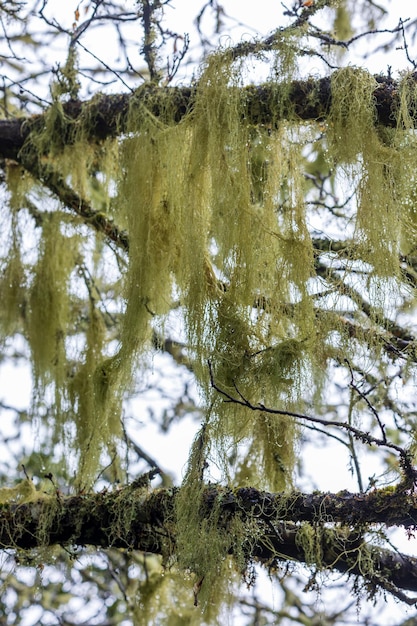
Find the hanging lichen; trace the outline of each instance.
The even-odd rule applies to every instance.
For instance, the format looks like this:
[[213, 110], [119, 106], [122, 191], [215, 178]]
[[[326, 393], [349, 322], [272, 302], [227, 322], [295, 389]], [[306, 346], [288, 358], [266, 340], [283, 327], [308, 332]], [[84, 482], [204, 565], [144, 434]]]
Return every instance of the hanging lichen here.
[[[246, 546], [253, 541], [250, 516], [227, 515], [221, 487], [207, 489], [212, 474], [230, 489], [244, 485], [284, 492], [292, 487], [299, 427], [287, 412], [299, 412], [313, 401], [318, 412], [329, 363], [355, 358], [363, 371], [388, 344], [393, 299], [400, 298], [401, 255], [414, 254], [417, 243], [415, 173], [415, 81], [404, 79], [398, 97], [397, 127], [381, 129], [377, 123], [374, 98], [377, 81], [366, 72], [352, 68], [336, 71], [331, 80], [331, 109], [325, 124], [299, 122], [289, 101], [291, 82], [295, 75], [296, 35], [275, 36], [271, 78], [282, 83], [271, 95], [269, 125], [253, 125], [248, 115], [243, 64], [225, 49], [209, 58], [192, 90], [192, 105], [178, 123], [173, 96], [148, 85], [131, 97], [127, 124], [118, 140], [95, 144], [89, 141], [89, 107], [76, 119], [67, 114], [63, 99], [77, 94], [74, 60], [70, 58], [61, 84], [52, 89], [54, 103], [35, 128], [21, 154], [30, 162], [37, 161], [40, 175], [67, 183], [87, 209], [76, 216], [31, 208], [39, 244], [32, 266], [21, 254], [22, 236], [19, 211], [39, 194], [39, 187], [24, 189], [15, 183], [21, 173], [11, 167], [9, 177], [11, 234], [2, 261], [1, 297], [6, 309], [0, 320], [3, 335], [22, 329], [31, 351], [35, 383], [35, 402], [50, 403], [56, 425], [54, 442], [63, 442], [77, 460], [76, 489], [91, 488], [106, 460], [118, 473], [123, 401], [158, 329], [162, 331], [174, 303], [185, 324], [188, 356], [206, 407], [204, 425], [192, 447], [187, 470], [170, 523], [174, 529], [179, 566], [195, 584], [195, 597], [209, 622], [226, 598], [232, 569], [241, 578], [247, 566]], [[314, 251], [311, 239], [314, 185], [305, 182], [306, 171], [317, 183], [327, 166], [332, 168], [331, 190], [334, 195], [348, 187], [354, 193], [340, 240], [328, 243], [323, 236]], [[296, 542], [309, 562], [324, 565], [325, 538], [331, 554], [332, 538], [319, 523], [299, 526]], [[103, 237], [88, 230], [97, 214], [127, 231], [123, 251], [108, 268]], [[108, 539], [128, 533], [138, 499], [133, 492], [128, 507], [116, 503]], [[117, 311], [108, 314], [100, 294], [101, 280], [108, 271], [108, 291]], [[349, 32], [344, 2], [337, 9], [339, 36]], [[26, 501], [24, 490], [0, 493], [5, 500]], [[315, 167], [305, 153], [317, 142]], [[145, 602], [145, 591], [142, 598], [151, 620], [158, 611]], [[262, 405], [280, 409], [281, 415], [266, 414]], [[98, 284], [86, 277], [91, 271]]]
[[25, 313], [26, 278], [25, 271], [21, 256], [21, 246], [19, 229], [15, 226], [13, 227], [12, 242], [8, 249], [4, 260], [1, 266], [0, 295], [0, 300], [2, 303], [2, 309], [0, 317], [0, 326], [2, 338], [11, 336], [22, 327], [22, 318]]
[[32, 355], [33, 371], [35, 382], [42, 389], [50, 383], [54, 383], [57, 392], [63, 389], [66, 383], [67, 373], [67, 364], [65, 344], [70, 316], [71, 300], [69, 290], [69, 282], [70, 274], [74, 268], [77, 250], [77, 243], [75, 237], [68, 237], [61, 232], [59, 215], [51, 214], [45, 214], [43, 218], [38, 260], [33, 270], [33, 276], [30, 287], [27, 318], [27, 334]]
[[394, 140], [388, 144], [382, 141], [376, 129], [376, 114], [374, 100], [374, 92], [377, 86], [376, 80], [366, 71], [353, 68], [345, 68], [334, 73], [332, 77], [332, 106], [328, 121], [329, 126], [328, 137], [330, 146], [329, 150], [336, 163], [345, 165], [347, 175], [356, 187], [357, 213], [356, 223], [357, 231], [356, 235], [362, 255], [362, 260], [372, 265], [375, 276], [395, 278], [399, 273], [399, 245], [401, 218], [400, 186], [399, 179], [401, 168], [401, 154]]
[[[129, 237], [129, 263], [127, 272], [121, 271], [116, 293], [124, 293], [124, 307], [117, 347], [108, 348], [99, 311], [91, 301], [89, 314], [69, 312], [68, 283], [76, 252], [73, 235], [76, 222], [64, 231], [59, 221], [45, 213], [38, 262], [33, 270], [27, 330], [39, 389], [54, 384], [57, 395], [57, 407], [68, 401], [62, 416], [72, 417], [77, 429], [73, 444], [81, 461], [80, 484], [90, 484], [101, 453], [119, 432], [122, 398], [131, 383], [134, 363], [145, 350], [156, 326], [162, 327], [174, 297], [180, 300], [185, 319], [194, 369], [208, 404], [212, 404], [212, 435], [222, 451], [230, 438], [242, 442], [242, 464], [248, 447], [272, 477], [264, 486], [280, 488], [290, 485], [295, 430], [291, 421], [283, 419], [249, 418], [244, 410], [222, 403], [210, 387], [207, 360], [211, 363], [216, 380], [228, 391], [236, 388], [251, 399], [294, 409], [314, 361], [315, 334], [313, 308], [307, 284], [313, 273], [313, 253], [305, 216], [302, 139], [292, 121], [256, 129], [245, 122], [246, 105], [241, 66], [226, 50], [210, 58], [199, 78], [192, 110], [177, 124], [171, 95], [158, 102], [158, 118], [153, 114], [153, 90], [131, 99], [128, 127], [120, 141], [97, 145], [88, 142], [89, 109], [77, 120], [67, 116], [63, 102], [71, 87], [64, 75], [53, 91], [54, 103], [22, 151], [29, 164], [37, 157], [42, 171], [55, 180], [67, 180], [82, 199], [88, 199], [92, 208], [116, 219], [119, 228], [125, 228]], [[289, 77], [294, 74], [294, 37], [277, 39], [275, 46], [279, 50], [273, 71]], [[72, 363], [68, 362], [68, 323], [88, 328]], [[273, 114], [277, 120], [290, 111], [283, 89]], [[91, 262], [91, 242], [78, 235], [79, 254]], [[100, 255], [101, 243], [94, 242], [94, 248]], [[41, 335], [41, 328], [49, 328], [46, 336]], [[221, 460], [226, 469], [227, 455]], [[42, 310], [45, 300], [51, 305]]]
[[[190, 455], [188, 469], [181, 489], [176, 498], [176, 533], [180, 568], [192, 572], [194, 579], [195, 604], [199, 604], [203, 611], [204, 618], [209, 624], [213, 622], [223, 603], [227, 603], [228, 594], [233, 582], [233, 572], [243, 575], [246, 565], [246, 559], [244, 551], [247, 532], [243, 523], [237, 515], [225, 513], [222, 507], [222, 495], [217, 494], [215, 498], [211, 499], [204, 482], [204, 472], [206, 468], [206, 459], [210, 448], [211, 434], [208, 428], [204, 426], [194, 441]], [[230, 558], [233, 553], [233, 564]]]
[[[366, 325], [378, 324], [398, 283], [400, 246], [415, 245], [401, 226], [413, 223], [412, 191], [404, 176], [404, 162], [411, 164], [407, 132], [413, 125], [405, 116], [412, 93], [404, 91], [399, 108], [399, 126], [384, 133], [377, 127], [374, 102], [375, 79], [363, 71], [350, 68], [333, 73], [332, 100], [323, 154], [338, 173], [331, 182], [335, 191], [340, 180], [355, 188], [351, 249], [342, 260], [330, 254], [318, 266], [311, 241], [305, 177], [306, 161], [305, 150], [314, 136], [313, 126], [296, 122], [288, 101], [290, 80], [296, 71], [294, 38], [276, 37], [272, 76], [284, 82], [275, 103], [271, 98], [271, 123], [266, 127], [249, 124], [242, 66], [227, 50], [209, 57], [194, 88], [192, 106], [178, 124], [173, 97], [148, 86], [131, 99], [127, 129], [119, 141], [93, 145], [87, 142], [89, 112], [76, 121], [67, 116], [59, 93], [38, 134], [24, 149], [35, 150], [45, 167], [53, 169], [58, 162], [61, 174], [91, 207], [115, 219], [118, 227], [127, 231], [129, 239], [128, 268], [118, 265], [113, 293], [124, 298], [118, 309], [119, 329], [106, 334], [101, 311], [92, 300], [78, 315], [83, 335], [72, 363], [67, 358], [68, 325], [77, 319], [70, 313], [68, 283], [77, 250], [92, 267], [102, 251], [102, 241], [80, 231], [75, 238], [76, 221], [65, 233], [59, 221], [45, 212], [38, 260], [32, 272], [27, 332], [39, 386], [54, 384], [68, 403], [66, 411], [76, 425], [75, 446], [81, 462], [81, 483], [90, 484], [99, 465], [100, 454], [114, 444], [119, 434], [123, 394], [128, 391], [138, 358], [143, 358], [156, 328], [162, 329], [175, 299], [185, 319], [190, 359], [209, 411], [207, 424], [213, 443], [212, 453], [225, 479], [230, 480], [231, 449], [237, 478], [265, 488], [282, 490], [291, 486], [297, 430], [291, 417], [273, 417], [227, 402], [212, 387], [208, 362], [216, 385], [227, 393], [292, 412], [319, 393], [329, 361], [352, 355], [353, 317], [366, 317]], [[13, 294], [23, 272], [16, 238], [10, 246], [10, 265], [4, 265]], [[358, 273], [369, 267], [366, 285], [344, 284], [353, 265]], [[351, 317], [342, 315], [341, 299], [350, 297]], [[318, 292], [331, 289], [333, 300], [317, 297]], [[382, 345], [376, 332], [374, 345]], [[333, 259], [339, 264], [332, 272]]]
[[393, 138], [400, 155], [400, 163], [398, 163], [398, 175], [395, 181], [397, 186], [396, 191], [403, 221], [403, 226], [401, 234], [400, 250], [402, 254], [413, 254], [417, 245], [417, 192], [414, 181], [416, 141], [415, 130], [415, 120], [417, 116], [417, 91], [412, 75], [406, 74], [402, 77], [399, 92], [399, 99], [397, 115], [397, 127]]
[[5, 238], [5, 248], [2, 252], [0, 278], [0, 299], [2, 303], [0, 319], [1, 339], [5, 339], [21, 329], [23, 325], [26, 308], [26, 273], [22, 256], [23, 251], [21, 225], [19, 218], [19, 212], [26, 204], [26, 193], [33, 183], [31, 177], [25, 173], [23, 169], [14, 162], [9, 162], [6, 170], [7, 178], [8, 201], [9, 211], [4, 210], [2, 215], [1, 230]]
[[71, 404], [74, 408], [74, 420], [76, 427], [76, 436], [71, 445], [78, 452], [77, 486], [85, 488], [93, 484], [100, 466], [100, 460], [102, 452], [106, 451], [113, 455], [116, 438], [120, 437], [121, 427], [121, 402], [123, 395], [123, 389], [118, 386], [118, 375], [119, 371], [117, 357], [105, 358], [103, 351], [106, 334], [102, 315], [91, 301], [90, 306], [90, 316], [87, 333], [84, 360], [80, 365], [71, 382], [69, 392]]
[[337, 4], [335, 10], [335, 16], [333, 25], [335, 37], [339, 40], [344, 41], [348, 41], [353, 34], [352, 21], [351, 9], [347, 0], [340, 0]]
[[358, 68], [349, 67], [334, 72], [331, 79], [332, 97], [331, 110], [328, 119], [328, 130], [327, 135], [330, 145], [330, 152], [335, 161], [342, 163], [356, 163], [358, 155], [362, 153], [366, 148], [367, 143], [371, 142], [372, 146], [376, 116], [374, 104], [374, 93], [376, 86], [375, 78], [366, 71]]
[[[301, 158], [294, 158], [290, 173], [287, 168], [295, 152], [290, 142], [286, 141], [287, 127], [275, 133], [264, 131], [256, 133], [242, 123], [244, 106], [241, 96], [240, 70], [226, 57], [212, 58], [201, 80], [195, 108], [195, 152], [191, 151], [192, 163], [201, 167], [186, 179], [193, 182], [186, 194], [196, 206], [195, 193], [206, 187], [207, 202], [211, 212], [205, 264], [209, 264], [212, 289], [204, 293], [202, 279], [208, 272], [202, 267], [192, 283], [187, 307], [189, 330], [201, 362], [200, 378], [207, 385], [207, 358], [211, 362], [216, 380], [229, 391], [237, 389], [246, 397], [272, 403], [291, 403], [297, 397], [297, 384], [291, 389], [283, 383], [287, 377], [281, 368], [282, 361], [273, 361], [280, 351], [280, 341], [291, 335], [300, 354], [311, 348], [314, 341], [311, 324], [311, 303], [307, 297], [306, 284], [312, 273], [312, 250], [301, 202], [303, 183], [298, 169]], [[283, 465], [291, 466], [293, 432], [292, 425], [277, 419], [264, 428], [239, 407], [223, 403], [215, 394], [217, 427], [213, 430], [221, 440], [230, 436], [243, 440], [246, 436], [256, 441], [263, 440], [261, 459], [276, 457], [277, 441], [283, 455]], [[281, 467], [270, 475], [273, 486], [283, 485]], [[258, 156], [264, 153], [264, 163], [260, 165]], [[194, 308], [205, 297], [207, 303]], [[201, 182], [195, 187], [199, 175]]]

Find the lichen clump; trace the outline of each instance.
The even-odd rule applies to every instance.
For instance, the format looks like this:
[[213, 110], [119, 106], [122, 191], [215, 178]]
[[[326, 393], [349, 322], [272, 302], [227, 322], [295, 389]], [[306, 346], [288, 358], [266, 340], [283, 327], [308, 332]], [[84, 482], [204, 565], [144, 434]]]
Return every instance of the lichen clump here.
[[[78, 456], [79, 485], [91, 485], [99, 471], [102, 452], [114, 457], [121, 434], [122, 401], [131, 384], [136, 365], [166, 321], [174, 306], [183, 315], [191, 364], [208, 410], [205, 426], [211, 442], [205, 451], [208, 460], [215, 459], [225, 480], [278, 490], [291, 488], [298, 428], [290, 416], [271, 416], [228, 402], [211, 387], [210, 371], [219, 388], [229, 395], [293, 412], [318, 399], [329, 361], [349, 357], [355, 323], [369, 305], [379, 313], [367, 317], [367, 324], [381, 324], [392, 296], [399, 293], [400, 251], [415, 247], [414, 185], [411, 172], [414, 141], [405, 112], [413, 96], [405, 80], [399, 106], [398, 127], [383, 133], [376, 123], [374, 99], [375, 79], [361, 69], [345, 68], [332, 77], [332, 107], [324, 129], [322, 160], [335, 170], [334, 184], [354, 188], [351, 234], [342, 242], [349, 251], [334, 271], [330, 254], [320, 266], [311, 233], [307, 151], [317, 136], [317, 124], [302, 124], [291, 111], [289, 82], [295, 68], [288, 41], [276, 42], [284, 51], [274, 66], [284, 84], [280, 97], [272, 100], [270, 125], [253, 125], [248, 114], [242, 67], [226, 50], [209, 58], [197, 83], [189, 111], [178, 122], [174, 98], [146, 86], [131, 98], [127, 127], [118, 140], [94, 145], [87, 141], [89, 114], [75, 120], [66, 117], [59, 97], [24, 150], [38, 160], [42, 177], [71, 185], [90, 209], [76, 207], [75, 215], [39, 199], [40, 190], [32, 178], [21, 182], [11, 166], [9, 179], [10, 205], [8, 258], [3, 258], [3, 277], [0, 287], [9, 311], [0, 320], [4, 336], [17, 330], [10, 312], [18, 311], [19, 327], [29, 344], [35, 381], [34, 406], [53, 404], [53, 419]], [[110, 258], [101, 236], [93, 235], [88, 225], [104, 222], [126, 232], [130, 245]], [[365, 305], [352, 281], [348, 290], [342, 279], [353, 267], [358, 275], [366, 268], [368, 281]], [[25, 222], [32, 220], [37, 243], [26, 255], [21, 251]], [[384, 322], [377, 332], [369, 334], [373, 349], [383, 346]], [[350, 297], [351, 315], [343, 317], [341, 299]], [[72, 142], [73, 160], [64, 140]]]
[[132, 105], [130, 122], [131, 134], [122, 147], [122, 180], [119, 187], [118, 202], [132, 241], [127, 278], [127, 308], [121, 336], [121, 350], [126, 356], [141, 348], [151, 329], [170, 309], [173, 293], [179, 294], [185, 317], [194, 369], [209, 403], [215, 402], [216, 410], [211, 413], [216, 426], [211, 432], [221, 446], [230, 437], [256, 442], [251, 450], [268, 466], [269, 486], [282, 489], [290, 478], [293, 453], [294, 425], [288, 420], [268, 419], [260, 415], [250, 419], [245, 411], [219, 401], [209, 386], [207, 361], [210, 360], [215, 376], [228, 392], [237, 388], [244, 396], [270, 403], [294, 407], [307, 381], [315, 342], [312, 301], [308, 293], [308, 282], [313, 273], [313, 249], [303, 209], [304, 181], [297, 164], [301, 159], [301, 147], [291, 141], [291, 124], [273, 133], [265, 128], [253, 128], [243, 123], [245, 105], [239, 68], [221, 56], [211, 58], [200, 79], [192, 112], [178, 124], [174, 122], [168, 98], [163, 113], [164, 124], [142, 104]]

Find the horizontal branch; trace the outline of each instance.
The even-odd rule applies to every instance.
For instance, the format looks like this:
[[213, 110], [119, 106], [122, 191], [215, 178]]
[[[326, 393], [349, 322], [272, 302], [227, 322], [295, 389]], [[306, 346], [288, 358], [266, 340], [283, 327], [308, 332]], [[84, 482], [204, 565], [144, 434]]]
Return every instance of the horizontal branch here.
[[[79, 121], [83, 128], [83, 139], [90, 141], [98, 141], [121, 134], [126, 130], [127, 117], [132, 98], [136, 106], [145, 104], [155, 116], [162, 116], [166, 110], [167, 96], [169, 97], [170, 109], [175, 121], [180, 121], [185, 114], [193, 108], [196, 90], [188, 87], [142, 88], [134, 94], [101, 95], [90, 101], [69, 101], [63, 105], [64, 111], [70, 120]], [[331, 101], [331, 77], [326, 77], [321, 79], [310, 79], [303, 81], [294, 81], [289, 89], [272, 83], [256, 86], [252, 85], [243, 88], [245, 107], [244, 117], [247, 122], [254, 124], [272, 125], [276, 122], [275, 111], [279, 110], [281, 115], [294, 115], [303, 120], [313, 120], [324, 119], [329, 112]], [[44, 115], [0, 120], [0, 158], [18, 159], [19, 152], [32, 131], [42, 129], [45, 119]], [[395, 125], [395, 115], [398, 108], [398, 84], [390, 78], [377, 75], [378, 86], [374, 93], [376, 112], [379, 123], [388, 126]], [[65, 143], [73, 141], [74, 133], [69, 133], [67, 137], [59, 138]]]
[[[203, 518], [208, 518], [214, 509], [220, 532], [224, 532], [231, 520], [237, 517], [247, 528], [247, 538], [243, 543], [248, 558], [260, 561], [270, 567], [276, 561], [295, 560], [319, 567], [364, 576], [367, 582], [390, 591], [405, 601], [410, 601], [400, 590], [417, 591], [417, 558], [365, 544], [363, 532], [368, 524], [400, 525], [413, 530], [417, 523], [417, 504], [413, 495], [395, 490], [376, 490], [366, 494], [357, 494], [348, 492], [307, 494], [296, 492], [288, 494], [273, 494], [250, 488], [231, 490], [209, 485], [202, 493], [199, 509]], [[17, 504], [3, 504], [0, 509], [0, 547], [27, 549], [43, 546], [72, 544], [130, 548], [166, 556], [176, 553], [176, 534], [175, 502], [179, 489], [162, 489], [151, 491], [133, 484], [117, 491], [64, 497], [59, 494]], [[300, 522], [310, 522], [316, 535], [314, 544], [319, 546], [318, 563], [312, 562], [312, 555], [300, 539], [303, 526]], [[373, 564], [368, 574], [362, 568], [364, 551]]]

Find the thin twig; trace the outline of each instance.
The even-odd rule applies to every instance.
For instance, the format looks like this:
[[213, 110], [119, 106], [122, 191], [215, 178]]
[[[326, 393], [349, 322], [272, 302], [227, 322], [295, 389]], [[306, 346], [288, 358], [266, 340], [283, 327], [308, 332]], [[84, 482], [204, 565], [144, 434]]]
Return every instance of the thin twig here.
[[325, 426], [333, 426], [344, 430], [351, 434], [357, 439], [368, 445], [375, 445], [379, 447], [385, 447], [394, 450], [400, 455], [402, 459], [407, 461], [407, 468], [410, 464], [409, 452], [400, 446], [386, 440], [374, 436], [355, 427], [344, 422], [339, 422], [335, 420], [328, 420], [283, 409], [275, 409], [267, 407], [262, 403], [254, 404], [244, 397], [234, 382], [234, 386], [238, 397], [235, 397], [217, 385], [214, 379], [212, 364], [208, 360], [211, 387], [227, 399], [225, 401], [243, 406], [253, 411], [258, 411], [270, 414], [286, 416]]
[[364, 400], [369, 409], [374, 416], [378, 424], [382, 434], [382, 440], [384, 444], [387, 442], [386, 435], [385, 426], [382, 422], [377, 412], [370, 402], [366, 396], [357, 386], [354, 382], [353, 372], [349, 361], [345, 357], [344, 361], [347, 365], [349, 369], [351, 378], [350, 382], [350, 386], [359, 396], [363, 400]]

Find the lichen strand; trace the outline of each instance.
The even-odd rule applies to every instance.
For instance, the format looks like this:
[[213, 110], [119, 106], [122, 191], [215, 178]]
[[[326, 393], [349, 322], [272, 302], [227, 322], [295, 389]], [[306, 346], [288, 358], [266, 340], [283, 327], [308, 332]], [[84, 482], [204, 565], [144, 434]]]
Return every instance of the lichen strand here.
[[351, 8], [349, 4], [348, 0], [340, 0], [337, 4], [335, 10], [335, 14], [333, 26], [335, 36], [338, 40], [345, 41], [349, 39], [353, 35], [352, 20]]
[[[213, 431], [221, 446], [228, 437], [261, 440], [262, 460], [275, 456], [277, 441], [286, 443], [285, 461], [291, 462], [291, 441], [294, 431], [287, 421], [275, 420], [262, 428], [257, 427], [265, 418], [249, 419], [245, 410], [222, 402], [208, 386], [206, 361], [210, 359], [216, 379], [227, 391], [235, 393], [235, 386], [248, 398], [273, 404], [296, 400], [299, 379], [295, 374], [296, 384], [288, 386], [288, 372], [298, 368], [296, 359], [283, 370], [279, 355], [282, 341], [291, 336], [300, 360], [314, 344], [311, 301], [306, 292], [308, 279], [312, 274], [312, 247], [305, 223], [303, 196], [303, 182], [299, 169], [302, 161], [299, 148], [294, 148], [288, 136], [291, 132], [291, 124], [275, 132], [264, 129], [252, 129], [243, 122], [244, 103], [240, 94], [240, 68], [224, 57], [212, 57], [201, 79], [194, 111], [194, 140], [191, 153], [191, 175], [185, 179], [189, 186], [187, 195], [197, 207], [195, 195], [205, 188], [209, 228], [204, 245], [205, 268], [194, 268], [187, 303], [188, 329], [201, 367], [197, 370], [210, 402], [216, 402], [213, 417], [217, 426]], [[274, 486], [284, 486], [274, 471], [271, 476]], [[201, 284], [205, 275], [208, 285]]]
[[175, 500], [176, 522], [176, 544], [179, 567], [183, 570], [192, 572], [194, 579], [194, 588], [197, 593], [196, 598], [203, 611], [205, 623], [217, 623], [216, 617], [220, 609], [227, 603], [228, 595], [237, 575], [243, 575], [246, 565], [244, 550], [246, 531], [244, 524], [237, 515], [225, 513], [222, 506], [222, 494], [218, 494], [212, 499], [208, 496], [204, 481], [205, 460], [211, 445], [210, 431], [204, 426], [193, 443], [188, 466], [182, 487]]
[[118, 384], [120, 372], [117, 356], [107, 357], [103, 356], [106, 334], [101, 312], [91, 302], [84, 357], [71, 381], [69, 388], [69, 395], [73, 409], [73, 418], [76, 425], [76, 436], [71, 445], [78, 455], [77, 486], [83, 489], [93, 484], [100, 466], [100, 455], [105, 450], [109, 452], [117, 468], [118, 461], [114, 454], [114, 449], [117, 439], [121, 433], [121, 404], [123, 396], [123, 388]]
[[4, 259], [1, 263], [0, 294], [0, 300], [2, 304], [0, 319], [0, 342], [6, 337], [12, 336], [22, 328], [22, 317], [24, 313], [25, 293], [26, 279], [24, 267], [21, 256], [21, 245], [19, 229], [15, 226], [13, 226], [12, 240]]
[[401, 167], [398, 166], [398, 181], [401, 185], [397, 191], [398, 201], [402, 208], [403, 226], [401, 234], [401, 253], [407, 255], [414, 255], [417, 244], [417, 191], [414, 183], [415, 175], [415, 157], [417, 146], [417, 139], [415, 133], [415, 120], [417, 116], [417, 89], [411, 74], [405, 74], [402, 78], [399, 93], [399, 101], [397, 115], [397, 128], [394, 132], [394, 137], [390, 140], [395, 141], [401, 156]]
[[359, 244], [363, 260], [372, 266], [374, 276], [395, 279], [399, 273], [399, 248], [405, 188], [403, 161], [405, 154], [402, 144], [404, 140], [402, 129], [390, 136], [378, 132], [375, 113], [374, 92], [377, 87], [377, 82], [369, 73], [363, 70], [349, 67], [335, 72], [332, 78], [332, 104], [328, 124], [329, 151], [336, 165], [342, 165], [351, 184], [356, 190], [357, 209], [356, 224], [356, 239]]
[[[65, 387], [67, 379], [67, 364], [65, 342], [68, 332], [68, 324], [71, 316], [70, 309], [69, 279], [75, 265], [77, 250], [77, 238], [64, 235], [61, 231], [59, 217], [54, 214], [44, 214], [42, 221], [38, 260], [34, 267], [29, 296], [29, 310], [27, 316], [27, 335], [31, 351], [35, 384], [40, 395], [49, 383], [54, 383], [57, 394]], [[56, 410], [59, 414], [59, 402]]]
[[6, 177], [8, 196], [8, 211], [5, 204], [1, 216], [0, 229], [4, 237], [5, 249], [0, 261], [0, 300], [2, 304], [0, 318], [0, 337], [2, 341], [22, 330], [25, 312], [27, 279], [22, 254], [23, 247], [22, 242], [22, 226], [18, 215], [21, 208], [25, 206], [25, 195], [33, 184], [31, 177], [25, 173], [23, 169], [14, 162], [7, 162]]
[[131, 126], [136, 128], [135, 135], [125, 140], [122, 152], [123, 173], [118, 192], [118, 200], [121, 214], [127, 225], [131, 243], [126, 284], [126, 311], [122, 333], [122, 347], [125, 357], [130, 353], [135, 354], [143, 347], [150, 335], [150, 322], [155, 318], [159, 319], [169, 311], [172, 297], [173, 277], [178, 264], [183, 236], [182, 211], [177, 199], [178, 191], [181, 187], [182, 150], [184, 137], [176, 128], [165, 127], [139, 104], [139, 111], [132, 115]]

